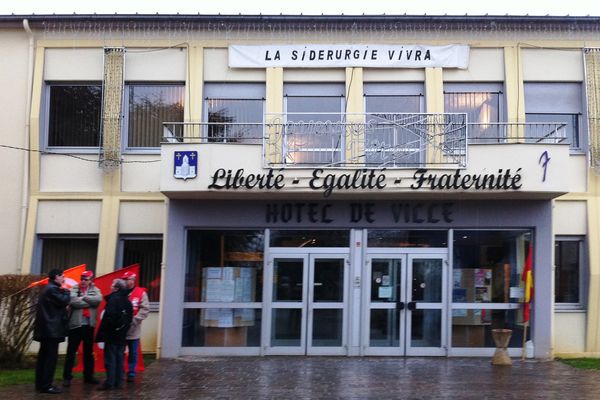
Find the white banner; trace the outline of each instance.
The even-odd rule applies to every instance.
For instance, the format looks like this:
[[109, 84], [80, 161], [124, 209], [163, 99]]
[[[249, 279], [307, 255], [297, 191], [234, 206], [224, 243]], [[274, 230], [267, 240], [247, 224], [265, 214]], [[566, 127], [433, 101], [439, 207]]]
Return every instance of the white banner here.
[[469, 45], [461, 45], [432, 46], [426, 45], [359, 45], [310, 44], [306, 45], [229, 45], [229, 68], [257, 68], [274, 67], [307, 68], [358, 67], [383, 68], [414, 68], [437, 67], [467, 69], [469, 59]]

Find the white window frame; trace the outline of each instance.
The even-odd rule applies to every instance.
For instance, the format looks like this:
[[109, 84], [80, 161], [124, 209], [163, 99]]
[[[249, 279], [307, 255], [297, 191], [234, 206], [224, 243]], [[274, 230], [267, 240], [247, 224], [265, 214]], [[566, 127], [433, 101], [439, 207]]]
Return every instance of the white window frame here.
[[[573, 235], [557, 235], [554, 239], [554, 243], [561, 241], [562, 242], [578, 242], [579, 256], [579, 301], [575, 303], [569, 303], [555, 302], [555, 294], [554, 294], [556, 283], [554, 283], [553, 290], [553, 300], [555, 311], [581, 311], [587, 309], [587, 287], [585, 284], [588, 280], [588, 272], [587, 267], [588, 263], [586, 255], [587, 243], [585, 236]], [[556, 276], [556, 265], [553, 265], [553, 283]], [[554, 255], [555, 264], [556, 264], [556, 255]]]
[[[40, 117], [43, 124], [41, 142], [43, 145], [43, 149], [56, 153], [98, 154], [99, 154], [101, 147], [101, 121], [102, 117], [100, 114], [100, 120], [98, 121], [99, 129], [99, 146], [49, 146], [50, 104], [50, 95], [52, 87], [61, 86], [98, 86], [102, 87], [102, 81], [44, 81], [42, 109]], [[101, 111], [102, 109], [102, 95], [100, 101]]]

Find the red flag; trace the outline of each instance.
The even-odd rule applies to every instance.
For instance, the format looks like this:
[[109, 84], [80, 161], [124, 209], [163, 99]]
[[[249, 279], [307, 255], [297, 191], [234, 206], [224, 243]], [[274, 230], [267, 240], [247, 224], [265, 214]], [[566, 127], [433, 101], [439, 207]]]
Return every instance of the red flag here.
[[534, 294], [533, 282], [532, 259], [533, 247], [531, 243], [529, 244], [528, 252], [521, 279], [524, 283], [524, 290], [523, 313], [523, 323], [529, 322], [530, 317], [530, 304]]
[[[105, 296], [111, 293], [111, 286], [114, 279], [119, 279], [127, 271], [134, 272], [138, 277], [139, 275], [140, 264], [134, 264], [98, 277], [94, 279], [95, 286], [101, 291], [103, 296]], [[94, 354], [95, 364], [94, 368], [96, 372], [105, 372], [104, 365], [104, 358], [103, 353], [104, 343], [98, 343], [94, 342]], [[79, 372], [83, 371], [83, 354], [82, 345], [78, 348], [77, 364], [74, 369], [75, 372]], [[103, 300], [97, 310], [96, 330], [95, 334], [97, 334], [104, 308], [107, 303]], [[144, 369], [143, 359], [141, 356], [141, 346], [138, 347], [138, 360], [136, 368], [136, 371], [143, 371]]]
[[[86, 264], [82, 264], [68, 269], [63, 272], [65, 279], [62, 287], [69, 289], [73, 287], [74, 285], [79, 283], [82, 272], [86, 270]], [[32, 283], [27, 287], [29, 288], [40, 285], [48, 284], [49, 278], [46, 278]]]

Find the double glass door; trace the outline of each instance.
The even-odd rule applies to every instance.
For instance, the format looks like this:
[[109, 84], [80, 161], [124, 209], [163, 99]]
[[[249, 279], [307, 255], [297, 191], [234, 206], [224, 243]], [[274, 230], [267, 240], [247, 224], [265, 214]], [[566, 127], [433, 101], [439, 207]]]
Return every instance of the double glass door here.
[[348, 284], [348, 256], [340, 253], [330, 254], [318, 254], [314, 253], [298, 254], [287, 254], [271, 255], [267, 267], [267, 287], [269, 287], [270, 307], [265, 320], [265, 333], [269, 337], [263, 337], [263, 343], [266, 343], [265, 354], [315, 355], [346, 355]]
[[404, 253], [391, 253], [369, 254], [367, 259], [366, 284], [364, 288], [363, 348], [366, 355], [395, 355], [399, 356], [446, 355], [446, 305], [447, 269], [446, 254]]

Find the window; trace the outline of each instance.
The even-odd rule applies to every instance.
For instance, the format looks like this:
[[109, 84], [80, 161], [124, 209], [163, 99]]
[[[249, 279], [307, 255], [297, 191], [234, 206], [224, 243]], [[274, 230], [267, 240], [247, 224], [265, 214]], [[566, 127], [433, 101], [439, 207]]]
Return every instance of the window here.
[[265, 88], [263, 84], [227, 84], [207, 83], [204, 88], [206, 96], [205, 101], [205, 120], [209, 123], [206, 131], [207, 141], [229, 143], [233, 142], [254, 143], [262, 143]]
[[151, 302], [156, 302], [160, 301], [160, 286], [161, 272], [162, 250], [162, 238], [153, 236], [154, 237], [129, 237], [121, 238], [122, 256], [121, 266], [125, 267], [136, 263], [140, 265], [140, 276], [138, 281], [138, 285], [147, 289], [148, 297]]
[[555, 297], [554, 301], [559, 308], [581, 308], [584, 306], [583, 291], [583, 275], [584, 275], [582, 258], [583, 252], [583, 239], [575, 237], [560, 237], [555, 240]]
[[163, 122], [182, 122], [184, 117], [184, 84], [127, 84], [126, 89], [128, 109], [127, 120], [127, 145], [128, 149], [139, 148], [159, 148], [163, 132]]
[[188, 231], [187, 254], [182, 334], [182, 347], [256, 347], [260, 345], [264, 254], [264, 231], [252, 230], [192, 230]]
[[532, 232], [528, 230], [455, 230], [454, 235], [453, 268], [452, 273], [452, 346], [476, 348], [487, 347], [495, 347], [492, 335], [492, 329], [501, 328], [513, 329], [513, 334], [508, 347], [521, 347], [523, 334], [521, 298], [515, 296], [511, 288], [522, 286], [521, 277], [532, 239]]
[[286, 124], [284, 136], [284, 159], [287, 164], [322, 165], [335, 165], [342, 162], [345, 145], [345, 130], [343, 113], [344, 107], [344, 85], [330, 84], [286, 84], [284, 88], [285, 98]]
[[367, 125], [365, 139], [365, 161], [367, 165], [388, 166], [412, 166], [420, 164], [425, 154], [426, 142], [421, 132], [416, 131], [415, 124], [422, 116], [417, 115], [422, 112], [424, 102], [423, 85], [419, 83], [393, 84], [365, 84], [365, 99], [366, 121]]
[[[534, 138], [544, 138], [550, 136], [554, 136], [563, 132], [570, 146], [571, 150], [581, 150], [580, 129], [580, 120], [583, 110], [582, 89], [580, 83], [541, 82], [530, 82], [524, 84], [526, 122], [535, 124], [528, 126], [527, 137]], [[566, 124], [562, 132], [557, 132], [557, 124]]]
[[38, 238], [41, 249], [41, 254], [40, 273], [44, 275], [54, 268], [67, 269], [82, 264], [86, 264], [88, 270], [95, 271], [98, 245], [98, 241], [97, 237], [54, 237], [42, 236]]
[[100, 142], [101, 109], [102, 97], [102, 88], [100, 84], [48, 84], [48, 115], [47, 146], [52, 147], [98, 147]]
[[446, 113], [467, 113], [467, 118], [469, 143], [490, 143], [503, 141], [507, 134], [502, 126], [498, 124], [502, 118], [502, 105], [503, 99], [501, 90], [503, 85], [490, 83], [491, 84], [466, 83], [462, 84], [452, 83], [446, 83], [444, 86], [444, 109]]

